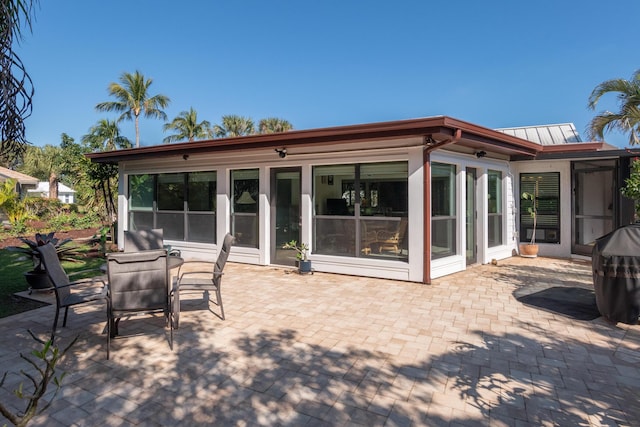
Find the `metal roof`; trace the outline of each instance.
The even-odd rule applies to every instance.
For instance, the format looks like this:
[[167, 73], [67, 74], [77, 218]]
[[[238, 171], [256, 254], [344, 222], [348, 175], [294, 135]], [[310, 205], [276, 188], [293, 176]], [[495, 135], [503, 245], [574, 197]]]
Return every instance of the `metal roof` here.
[[579, 143], [583, 142], [573, 123], [564, 123], [562, 124], [556, 124], [533, 126], [506, 128], [495, 129], [498, 131], [506, 134], [537, 143], [544, 146], [566, 144]]

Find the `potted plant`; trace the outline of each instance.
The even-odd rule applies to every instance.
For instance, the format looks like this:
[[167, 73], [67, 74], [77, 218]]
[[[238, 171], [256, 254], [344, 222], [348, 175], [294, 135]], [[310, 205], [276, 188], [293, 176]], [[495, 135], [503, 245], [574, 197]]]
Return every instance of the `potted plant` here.
[[283, 245], [282, 249], [292, 249], [296, 251], [296, 255], [298, 270], [300, 274], [312, 273], [311, 262], [308, 258], [308, 252], [309, 248], [307, 244], [303, 243], [298, 244], [296, 240], [293, 240]]
[[10, 251], [22, 253], [29, 257], [33, 263], [34, 268], [24, 274], [27, 282], [30, 286], [30, 290], [45, 290], [53, 288], [53, 285], [49, 279], [37, 249], [49, 243], [53, 244], [60, 260], [76, 260], [72, 257], [77, 255], [73, 247], [62, 247], [73, 240], [69, 238], [60, 240], [54, 236], [56, 232], [51, 232], [46, 234], [36, 233], [34, 241], [23, 237], [18, 238], [28, 246], [24, 247], [11, 246], [6, 249]]
[[[536, 236], [537, 216], [537, 199], [536, 195], [527, 192], [523, 192], [521, 196], [521, 200], [531, 200], [531, 206], [527, 207], [527, 211], [530, 215], [533, 221], [533, 226], [531, 238], [530, 242], [525, 244], [520, 244], [520, 255], [523, 257], [535, 258], [537, 256], [539, 248], [535, 241]], [[538, 184], [536, 181], [536, 192], [537, 194], [537, 190]]]

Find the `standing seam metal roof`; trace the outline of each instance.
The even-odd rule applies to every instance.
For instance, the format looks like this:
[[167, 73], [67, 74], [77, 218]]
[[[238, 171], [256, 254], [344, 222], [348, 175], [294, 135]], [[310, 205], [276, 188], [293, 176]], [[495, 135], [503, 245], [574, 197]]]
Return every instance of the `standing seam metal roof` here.
[[557, 124], [534, 126], [494, 129], [497, 131], [513, 136], [543, 145], [553, 145], [577, 143], [583, 142], [573, 123], [564, 123], [562, 124]]

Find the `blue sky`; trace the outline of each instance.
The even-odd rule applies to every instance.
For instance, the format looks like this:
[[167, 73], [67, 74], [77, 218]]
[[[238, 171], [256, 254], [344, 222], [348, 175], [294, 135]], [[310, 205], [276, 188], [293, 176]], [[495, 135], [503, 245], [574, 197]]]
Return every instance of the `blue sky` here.
[[[288, 119], [296, 130], [442, 115], [446, 115], [491, 128], [574, 122], [581, 135], [595, 113], [586, 109], [588, 96], [598, 83], [613, 78], [628, 78], [639, 68], [636, 19], [640, 14], [639, 0], [594, 1], [590, 0], [541, 1], [460, 1], [252, 0], [183, 0], [179, 2], [160, 0], [42, 0], [32, 33], [16, 48], [35, 84], [34, 114], [27, 120], [27, 138], [36, 145], [59, 144], [63, 131], [78, 141], [100, 119], [117, 117], [112, 113], [95, 112], [95, 104], [110, 100], [106, 87], [123, 73], [138, 70], [154, 80], [149, 92], [167, 95], [172, 101], [166, 112], [170, 120], [193, 106], [200, 118], [218, 124], [222, 115], [237, 114], [259, 119], [272, 116]], [[160, 119], [141, 121], [141, 145], [156, 145], [165, 137]], [[608, 134], [605, 140], [621, 147], [627, 146], [627, 136]], [[135, 140], [133, 122], [121, 123], [122, 134]], [[601, 101], [602, 109], [616, 109], [614, 96]]]

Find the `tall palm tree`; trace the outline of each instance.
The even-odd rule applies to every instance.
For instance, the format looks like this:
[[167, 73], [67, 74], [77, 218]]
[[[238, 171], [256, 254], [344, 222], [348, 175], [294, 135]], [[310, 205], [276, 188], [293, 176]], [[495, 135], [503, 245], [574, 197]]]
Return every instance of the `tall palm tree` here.
[[25, 130], [24, 120], [31, 115], [34, 90], [32, 82], [23, 63], [13, 49], [14, 42], [19, 41], [22, 37], [21, 27], [25, 26], [31, 32], [34, 6], [38, 4], [38, 0], [1, 0], [0, 5], [0, 97], [1, 101], [0, 106], [0, 157], [10, 160], [20, 156], [25, 150], [28, 144], [25, 135]]
[[292, 130], [293, 128], [292, 124], [288, 121], [284, 119], [276, 118], [265, 118], [260, 120], [259, 125], [259, 133], [263, 134], [267, 134], [284, 132]]
[[89, 133], [83, 136], [81, 141], [93, 151], [110, 151], [122, 148], [130, 148], [131, 144], [130, 140], [124, 136], [120, 135], [120, 131], [116, 121], [111, 121], [107, 119], [102, 119], [89, 129]]
[[602, 140], [604, 136], [604, 132], [615, 130], [625, 133], [629, 132], [629, 144], [634, 145], [640, 143], [640, 70], [637, 70], [630, 80], [620, 79], [613, 79], [600, 83], [592, 92], [589, 98], [589, 102], [588, 107], [592, 110], [596, 109], [597, 104], [602, 96], [609, 93], [617, 93], [619, 108], [618, 112], [613, 112], [605, 111], [598, 114], [593, 118], [588, 126], [587, 134], [589, 138]]
[[151, 96], [149, 93], [149, 87], [153, 81], [151, 78], [146, 79], [138, 70], [133, 74], [125, 72], [120, 77], [120, 84], [113, 82], [109, 85], [108, 90], [110, 95], [115, 97], [118, 101], [110, 101], [97, 104], [95, 108], [99, 111], [113, 111], [121, 113], [118, 122], [125, 119], [130, 120], [134, 119], [135, 123], [136, 139], [136, 147], [140, 147], [139, 130], [139, 117], [142, 113], [146, 118], [158, 118], [166, 121], [167, 117], [165, 112], [161, 109], [168, 107], [170, 100], [167, 96], [159, 94]]
[[254, 134], [255, 132], [254, 121], [250, 118], [237, 115], [226, 115], [222, 117], [222, 121], [221, 125], [215, 125], [214, 130], [215, 136], [221, 138], [243, 136]]
[[168, 136], [163, 139], [163, 143], [171, 143], [171, 142], [184, 140], [193, 141], [197, 139], [208, 139], [213, 138], [214, 133], [210, 122], [205, 120], [199, 123], [197, 119], [197, 112], [191, 107], [189, 111], [182, 111], [172, 122], [164, 124], [163, 129], [165, 132], [169, 130], [175, 130], [177, 133]]

